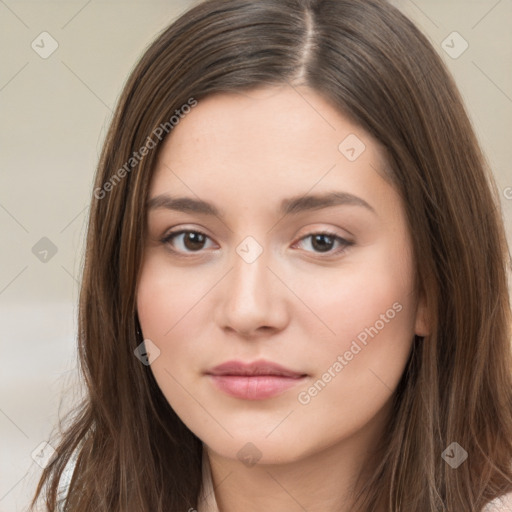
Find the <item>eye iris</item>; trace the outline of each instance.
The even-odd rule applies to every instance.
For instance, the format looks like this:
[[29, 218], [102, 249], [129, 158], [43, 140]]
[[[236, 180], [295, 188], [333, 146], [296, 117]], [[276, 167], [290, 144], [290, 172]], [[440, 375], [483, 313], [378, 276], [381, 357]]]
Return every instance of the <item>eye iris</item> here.
[[204, 244], [205, 240], [205, 236], [199, 233], [191, 232], [187, 232], [184, 236], [184, 244], [187, 249], [192, 250], [196, 250], [201, 249]]
[[[313, 236], [312, 242], [312, 246], [317, 250], [321, 252], [326, 252], [332, 249], [333, 237], [325, 234], [318, 234]], [[326, 245], [325, 240], [328, 240]]]

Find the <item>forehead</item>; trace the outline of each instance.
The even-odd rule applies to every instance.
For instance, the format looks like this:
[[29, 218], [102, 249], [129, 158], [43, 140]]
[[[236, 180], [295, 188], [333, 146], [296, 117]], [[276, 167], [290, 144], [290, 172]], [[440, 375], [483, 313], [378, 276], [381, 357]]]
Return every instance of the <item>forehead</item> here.
[[[299, 160], [305, 157], [321, 157], [325, 160], [337, 160], [340, 155], [338, 143], [349, 134], [358, 132], [361, 137], [361, 130], [352, 124], [327, 101], [315, 91], [304, 87], [293, 88], [286, 85], [237, 92], [216, 94], [200, 100], [195, 108], [181, 120], [165, 142], [164, 150], [171, 151], [175, 160], [193, 160], [210, 155], [221, 161], [226, 158], [242, 158], [246, 155], [273, 162]], [[197, 148], [202, 149], [202, 154], [198, 155]]]
[[[166, 192], [182, 195], [205, 197], [222, 204], [237, 203], [246, 208], [251, 204], [275, 202], [281, 204], [282, 198], [303, 194], [307, 192], [322, 193], [343, 188], [347, 192], [368, 198], [382, 195], [387, 185], [379, 174], [385, 163], [380, 146], [363, 130], [348, 119], [319, 94], [308, 88], [295, 88], [285, 85], [231, 93], [216, 94], [201, 100], [174, 128], [162, 145], [151, 186], [150, 197]], [[351, 145], [359, 153], [356, 159], [348, 158], [346, 151]]]

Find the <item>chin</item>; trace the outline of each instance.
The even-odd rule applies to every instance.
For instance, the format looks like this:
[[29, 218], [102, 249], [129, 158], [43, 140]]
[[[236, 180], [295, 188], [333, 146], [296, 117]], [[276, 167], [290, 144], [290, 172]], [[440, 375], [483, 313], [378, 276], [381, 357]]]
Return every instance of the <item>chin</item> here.
[[245, 435], [234, 431], [232, 436], [212, 437], [211, 435], [201, 436], [202, 432], [196, 434], [211, 451], [224, 458], [239, 461], [248, 467], [252, 467], [256, 464], [286, 464], [295, 462], [316, 451], [313, 444], [306, 444], [298, 440], [299, 436], [289, 431], [283, 431], [281, 437], [273, 434], [267, 437], [268, 432], [255, 432], [254, 428]]

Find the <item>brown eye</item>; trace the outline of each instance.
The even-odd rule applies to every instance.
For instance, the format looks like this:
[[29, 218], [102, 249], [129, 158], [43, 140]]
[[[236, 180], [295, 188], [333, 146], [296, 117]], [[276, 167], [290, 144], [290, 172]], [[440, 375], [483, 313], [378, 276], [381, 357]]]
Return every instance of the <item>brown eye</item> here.
[[200, 233], [194, 232], [189, 232], [185, 234], [183, 241], [184, 245], [187, 249], [193, 250], [197, 250], [202, 249], [205, 243], [206, 237]]
[[[305, 244], [312, 248], [312, 252], [320, 253], [339, 254], [345, 250], [350, 246], [355, 244], [352, 242], [348, 241], [333, 233], [323, 232], [313, 233], [301, 238], [299, 242], [303, 242], [306, 240], [310, 240], [310, 244]], [[337, 244], [339, 248], [335, 248]]]
[[209, 237], [203, 233], [197, 231], [187, 230], [180, 230], [182, 231], [172, 232], [162, 239], [162, 243], [170, 245], [174, 251], [183, 253], [200, 251], [205, 248], [205, 244]]
[[326, 252], [331, 250], [335, 241], [334, 237], [324, 234], [317, 234], [312, 236], [312, 247], [321, 252]]

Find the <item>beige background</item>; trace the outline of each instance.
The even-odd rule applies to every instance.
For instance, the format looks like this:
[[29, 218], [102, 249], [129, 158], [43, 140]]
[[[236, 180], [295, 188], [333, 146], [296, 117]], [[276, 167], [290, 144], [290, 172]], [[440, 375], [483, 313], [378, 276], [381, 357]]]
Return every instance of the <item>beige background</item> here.
[[[0, 164], [0, 227], [2, 235], [2, 260], [0, 268], [0, 340], [2, 351], [0, 405], [0, 512], [24, 511], [40, 470], [30, 456], [36, 447], [48, 437], [57, 420], [60, 401], [72, 399], [74, 393], [76, 310], [86, 219], [94, 169], [113, 107], [128, 73], [146, 46], [162, 29], [192, 3], [187, 1], [26, 1], [0, 0], [0, 44], [3, 49], [0, 66], [1, 143]], [[512, 30], [512, 0], [468, 0], [464, 1], [396, 0], [396, 4], [426, 33], [455, 76], [484, 149], [492, 165], [500, 191], [509, 242], [512, 238], [512, 186]], [[456, 60], [445, 53], [441, 42], [456, 30], [470, 45]], [[58, 49], [45, 60], [30, 45], [45, 30], [58, 42]], [[44, 236], [57, 247], [57, 253], [44, 264], [32, 252], [32, 247]]]

